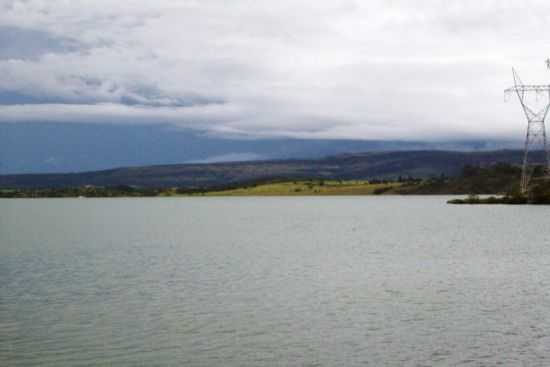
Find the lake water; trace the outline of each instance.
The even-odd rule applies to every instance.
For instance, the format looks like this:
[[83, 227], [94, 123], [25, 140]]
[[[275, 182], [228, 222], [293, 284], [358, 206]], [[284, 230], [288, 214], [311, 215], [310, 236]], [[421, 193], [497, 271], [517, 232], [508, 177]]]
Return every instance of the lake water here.
[[439, 365], [487, 366], [549, 366], [550, 358], [550, 206], [447, 206], [443, 197], [294, 197], [282, 198], [50, 199], [0, 201], [0, 366], [426, 366]]

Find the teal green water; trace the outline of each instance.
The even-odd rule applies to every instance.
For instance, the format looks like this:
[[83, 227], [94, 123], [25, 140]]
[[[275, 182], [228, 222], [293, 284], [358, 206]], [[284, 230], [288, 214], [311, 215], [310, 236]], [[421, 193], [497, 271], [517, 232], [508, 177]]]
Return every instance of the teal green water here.
[[548, 366], [550, 353], [550, 207], [515, 206], [449, 206], [442, 197], [295, 197], [289, 198], [48, 199], [0, 201], [0, 366], [421, 366], [444, 365], [485, 366]]

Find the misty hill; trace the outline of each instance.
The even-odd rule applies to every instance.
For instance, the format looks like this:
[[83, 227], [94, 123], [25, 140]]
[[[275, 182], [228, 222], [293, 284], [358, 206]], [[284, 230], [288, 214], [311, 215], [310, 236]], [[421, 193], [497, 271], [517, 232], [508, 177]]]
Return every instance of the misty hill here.
[[516, 149], [522, 146], [518, 141], [494, 140], [437, 141], [425, 142], [420, 141], [325, 139], [302, 139], [280, 138], [242, 139], [208, 135], [188, 129], [176, 129], [172, 126], [159, 124], [149, 125], [137, 125], [88, 123], [63, 123], [43, 122], [35, 123], [28, 122], [0, 124], [0, 174], [75, 172], [103, 170], [118, 167], [148, 166], [162, 164], [201, 163], [293, 159], [317, 159], [343, 153], [426, 150], [467, 151], [487, 151], [499, 149]]
[[0, 187], [23, 188], [49, 188], [74, 187], [87, 185], [104, 186], [131, 185], [145, 187], [170, 187], [201, 188], [220, 187], [245, 183], [266, 181], [278, 179], [374, 179], [394, 179], [400, 176], [409, 176], [417, 178], [424, 178], [442, 175], [453, 176], [460, 174], [463, 167], [467, 165], [485, 167], [500, 163], [521, 164], [522, 152], [513, 150], [501, 150], [488, 152], [420, 151], [392, 152], [381, 152], [339, 155], [317, 160], [297, 160], [263, 161], [231, 163], [162, 165], [157, 166], [133, 167], [78, 173], [8, 175], [0, 176]]

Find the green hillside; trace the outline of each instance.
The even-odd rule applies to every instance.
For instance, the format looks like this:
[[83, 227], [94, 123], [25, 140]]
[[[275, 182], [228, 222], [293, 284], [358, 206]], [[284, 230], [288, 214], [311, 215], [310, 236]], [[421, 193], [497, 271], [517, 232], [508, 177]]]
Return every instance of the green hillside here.
[[487, 167], [500, 163], [520, 164], [522, 155], [521, 151], [507, 150], [487, 152], [418, 151], [351, 154], [340, 155], [317, 160], [301, 160], [267, 161], [209, 164], [190, 164], [121, 168], [94, 172], [24, 175], [8, 175], [0, 176], [0, 188], [22, 188], [26, 189], [49, 188], [65, 188], [89, 186], [103, 187], [128, 186], [147, 188], [164, 188], [175, 187], [189, 189], [209, 189], [276, 181], [317, 180], [367, 180], [378, 179], [397, 180], [400, 176], [426, 179], [443, 175], [447, 177], [460, 175], [463, 167], [468, 165], [472, 166]]

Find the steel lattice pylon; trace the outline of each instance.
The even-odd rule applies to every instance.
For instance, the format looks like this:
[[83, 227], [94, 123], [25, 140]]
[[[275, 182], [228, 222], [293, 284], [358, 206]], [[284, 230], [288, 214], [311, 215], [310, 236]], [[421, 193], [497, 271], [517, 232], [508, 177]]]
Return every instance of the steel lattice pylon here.
[[[524, 150], [522, 173], [520, 188], [523, 194], [527, 193], [530, 181], [534, 170], [534, 166], [529, 159], [529, 153], [538, 147], [544, 149], [544, 161], [545, 174], [547, 175], [550, 170], [550, 153], [546, 135], [545, 122], [546, 117], [550, 108], [550, 85], [527, 85], [523, 84], [516, 71], [512, 68], [514, 82], [514, 86], [505, 90], [505, 93], [515, 93], [518, 98], [528, 122]], [[542, 107], [534, 108], [528, 105], [526, 99], [527, 95], [533, 93], [544, 98]], [[547, 65], [550, 69], [550, 63], [547, 59]]]

